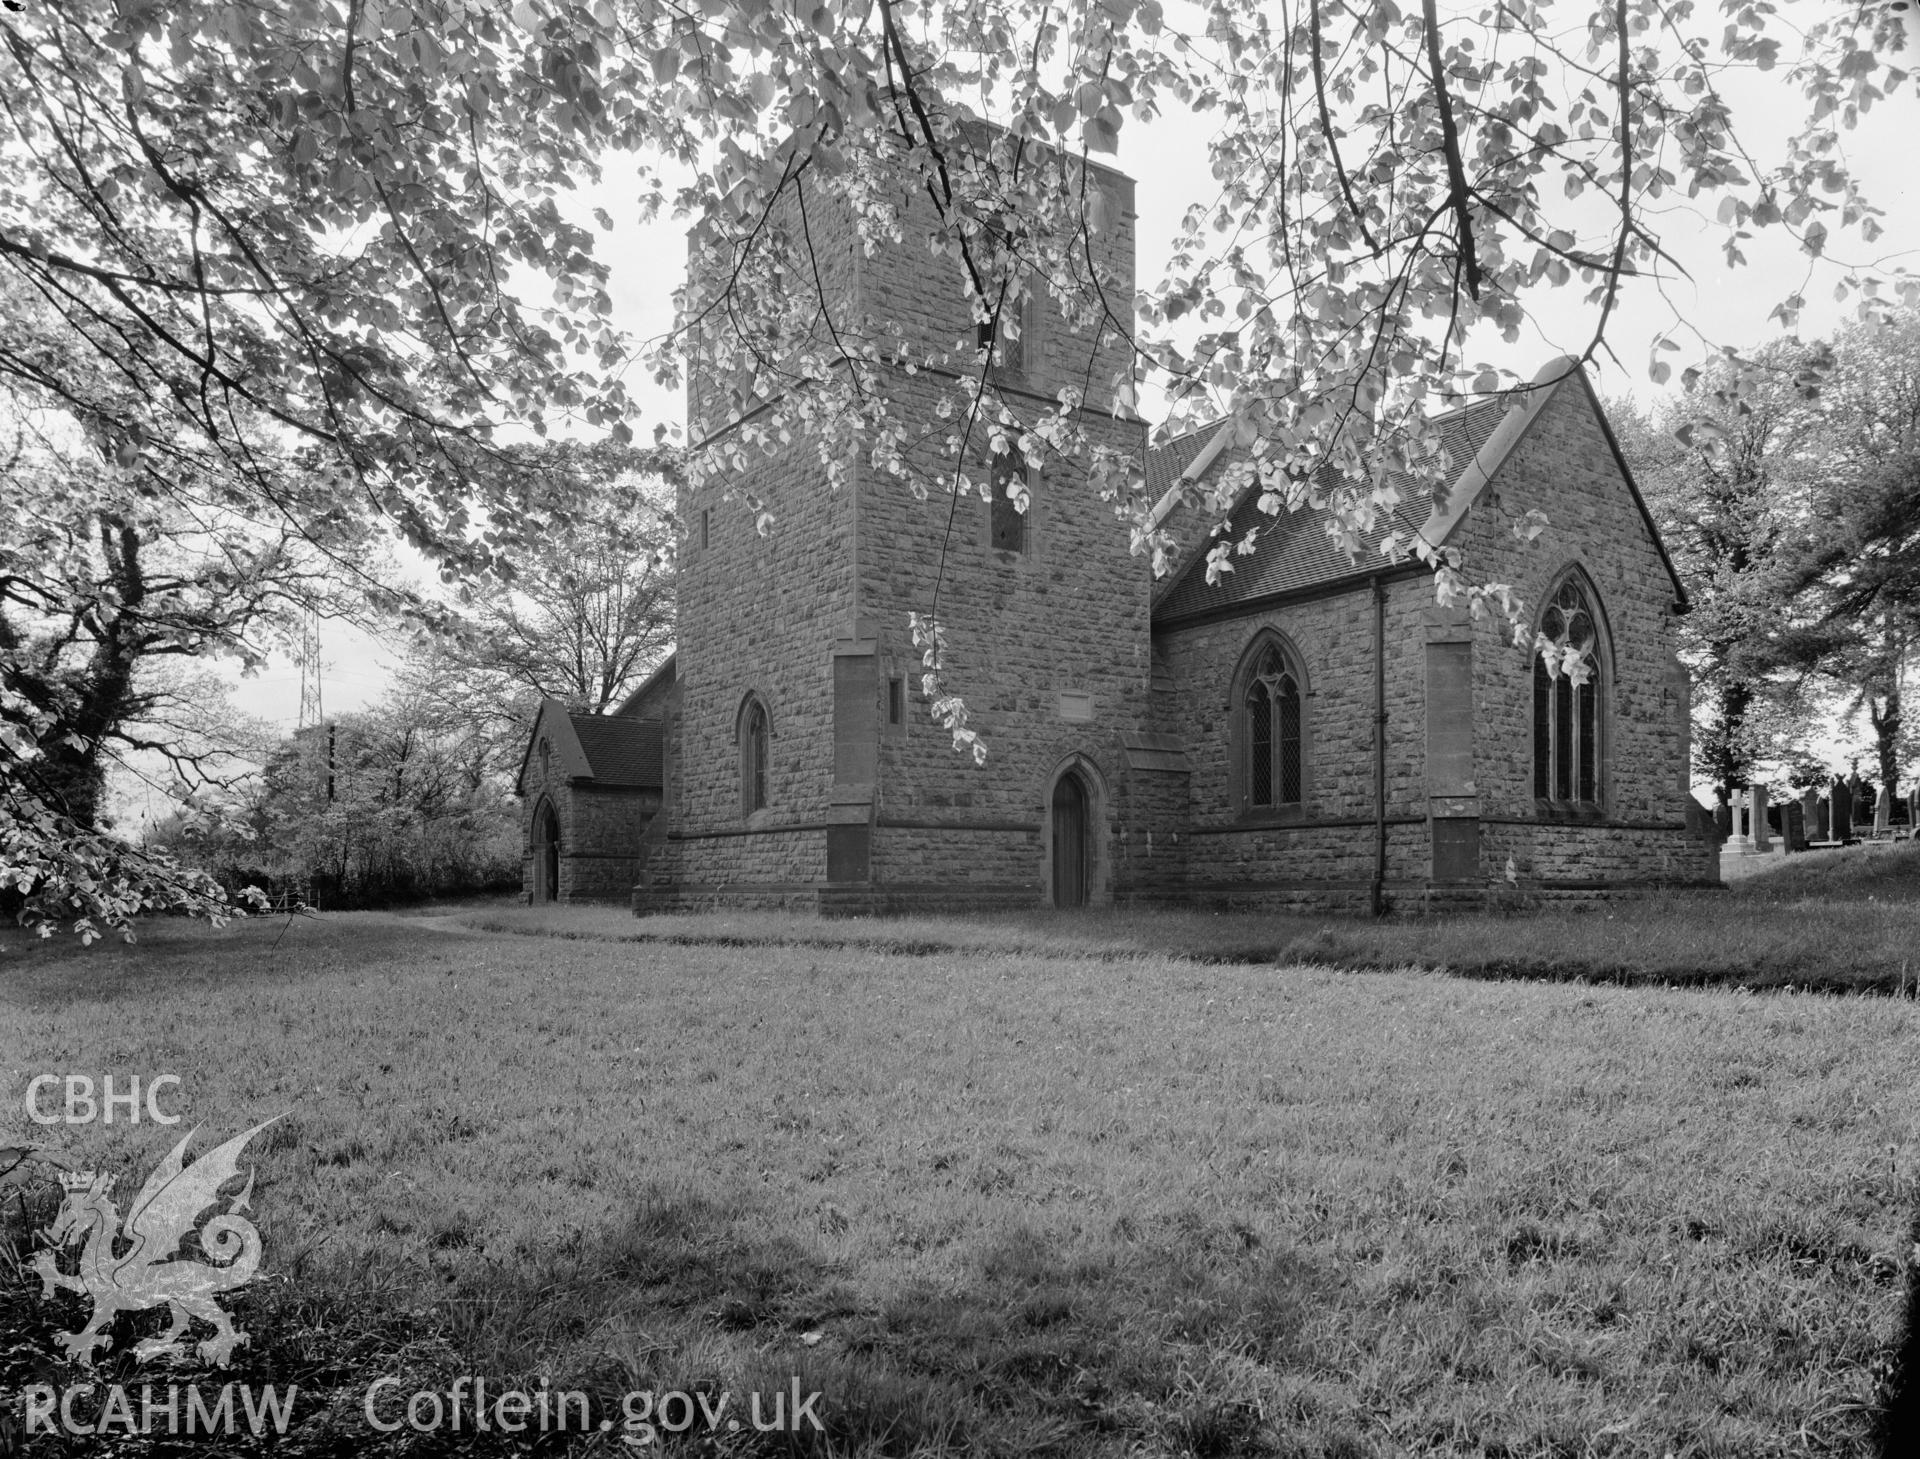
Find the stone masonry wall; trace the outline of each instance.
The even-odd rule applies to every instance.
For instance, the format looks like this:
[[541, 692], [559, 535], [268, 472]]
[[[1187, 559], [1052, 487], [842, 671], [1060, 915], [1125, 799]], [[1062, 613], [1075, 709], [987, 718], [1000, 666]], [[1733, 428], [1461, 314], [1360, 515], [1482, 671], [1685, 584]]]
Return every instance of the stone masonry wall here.
[[[890, 678], [905, 680], [905, 724], [881, 724], [873, 807], [872, 880], [902, 906], [949, 889], [967, 901], [1032, 904], [1046, 895], [1051, 784], [1062, 766], [1078, 756], [1095, 788], [1094, 901], [1122, 894], [1143, 876], [1145, 828], [1121, 738], [1145, 725], [1148, 678], [1150, 574], [1144, 560], [1129, 555], [1127, 531], [1089, 485], [1084, 463], [1048, 456], [1031, 479], [1023, 554], [993, 550], [988, 505], [975, 494], [954, 502], [944, 489], [918, 500], [909, 480], [862, 462], [857, 530], [860, 612], [874, 632], [881, 694]], [[1060, 388], [1092, 378], [1095, 407], [1083, 417], [1095, 441], [1138, 458], [1144, 451], [1144, 424], [1111, 414], [1111, 378], [1128, 364], [1111, 331], [1090, 363], [1094, 335], [1070, 333], [1049, 297], [1024, 339], [1030, 365], [1023, 379], [1001, 378], [1002, 397], [1023, 427], [1055, 404]], [[973, 326], [958, 266], [926, 255], [924, 247], [880, 251], [861, 261], [861, 307], [941, 346], [971, 338]], [[954, 749], [948, 732], [931, 719], [907, 615], [932, 611], [935, 581], [947, 636], [946, 685], [964, 699], [989, 751], [984, 767]], [[1103, 265], [1132, 298], [1134, 218], [1131, 182], [1102, 170], [1094, 181], [1109, 192], [1111, 225], [1097, 240]], [[932, 422], [956, 383], [954, 371], [935, 369], [889, 379], [903, 412]], [[951, 481], [959, 420], [914, 451], [910, 460], [924, 482]], [[988, 431], [976, 426], [965, 469], [977, 483], [989, 474]], [[908, 240], [921, 237], [923, 198], [905, 220]]]
[[[927, 350], [935, 370], [973, 374], [977, 335], [962, 264], [958, 260], [930, 254], [926, 242], [934, 223], [932, 204], [917, 188], [901, 218], [902, 242], [855, 255], [857, 312], [877, 328]], [[1033, 275], [1037, 328], [1024, 337], [1025, 378], [996, 371], [994, 382], [1023, 387], [1038, 406], [1055, 406], [1062, 388], [1086, 389], [1085, 408], [1089, 416], [1112, 417], [1115, 379], [1131, 379], [1133, 363], [1127, 342], [1112, 328], [1069, 331], [1056, 299], [1037, 297], [1047, 286], [1041, 276]], [[1104, 226], [1091, 235], [1091, 248], [1103, 286], [1117, 307], [1130, 308], [1134, 289], [1136, 216], [1134, 181], [1117, 172], [1094, 164], [1089, 170], [1087, 184], [1105, 194]], [[823, 236], [818, 216], [811, 219], [816, 242]]]
[[[832, 645], [850, 621], [852, 504], [847, 493], [829, 492], [816, 442], [798, 437], [771, 454], [744, 447], [723, 477], [681, 492], [677, 505], [683, 528], [678, 567], [676, 688], [669, 732], [672, 815], [667, 844], [648, 864], [648, 882], [675, 889], [652, 898], [661, 906], [677, 895], [706, 897], [717, 887], [812, 887], [825, 879], [824, 834], [832, 756]], [[851, 298], [855, 248], [846, 214], [830, 198], [809, 194], [808, 207], [823, 282], [843, 310]], [[744, 809], [737, 735], [743, 704], [751, 691], [767, 706], [770, 728], [766, 806], [748, 816]], [[708, 372], [697, 363], [689, 372], [690, 419], [711, 425], [725, 417]], [[771, 227], [798, 228], [792, 204], [776, 211]], [[757, 500], [773, 520], [763, 533], [748, 499]], [[738, 431], [722, 431], [719, 443], [729, 451], [741, 441]], [[702, 255], [694, 242], [689, 259], [699, 268]]]
[[623, 717], [643, 721], [664, 721], [670, 715], [674, 701], [675, 687], [674, 676], [669, 674], [662, 678], [656, 677], [642, 692], [635, 695], [618, 709], [618, 713]]
[[[1055, 460], [1033, 489], [1026, 553], [995, 553], [986, 543], [986, 505], [976, 499], [959, 502], [951, 535], [940, 504], [918, 502], [901, 484], [877, 481], [863, 490], [862, 590], [880, 650], [881, 677], [904, 679], [906, 722], [879, 744], [874, 877], [885, 882], [938, 882], [963, 874], [1026, 887], [1040, 897], [1044, 862], [1040, 847], [1053, 777], [1076, 755], [1091, 766], [1098, 825], [1105, 825], [1095, 885], [1111, 891], [1136, 874], [1125, 862], [1133, 796], [1121, 737], [1142, 727], [1146, 715], [1149, 583], [1144, 564], [1128, 555], [1125, 530], [1088, 488], [1083, 472]], [[950, 734], [931, 718], [907, 614], [931, 609], [934, 574], [945, 555], [939, 610], [947, 632], [946, 685], [964, 698], [989, 752], [984, 767], [953, 748]], [[995, 828], [953, 839], [934, 828], [941, 823]], [[1139, 441], [1139, 428], [1115, 422], [1108, 434]]]
[[641, 840], [659, 807], [659, 795], [651, 791], [621, 790], [596, 790], [586, 785], [573, 788], [570, 807], [563, 813], [560, 864], [560, 899], [567, 902], [600, 901], [624, 904], [628, 901], [642, 862]]
[[[798, 440], [771, 458], [757, 459], [731, 479], [735, 491], [760, 496], [777, 520], [763, 536], [743, 502], [718, 500], [718, 489], [705, 488], [701, 497], [712, 497], [706, 547], [693, 538], [682, 549], [678, 570], [678, 711], [674, 737], [673, 876], [681, 884], [818, 882], [824, 878], [823, 840], [817, 834], [826, 817], [833, 748], [831, 647], [850, 618], [852, 505], [847, 495], [828, 492], [812, 444]], [[744, 811], [738, 733], [742, 708], [749, 691], [762, 698], [770, 721], [766, 806], [748, 817]]]
[[523, 896], [531, 900], [534, 890], [533, 822], [543, 801], [550, 799], [558, 817], [560, 843], [557, 900], [564, 902], [603, 901], [626, 903], [641, 863], [641, 845], [661, 801], [652, 791], [595, 790], [589, 782], [572, 782], [557, 774], [548, 781], [536, 759], [527, 766], [522, 810], [523, 852]]
[[[1684, 815], [1687, 703], [1675, 666], [1674, 585], [1614, 458], [1590, 392], [1580, 379], [1561, 384], [1454, 535], [1471, 580], [1510, 583], [1527, 604], [1527, 624], [1535, 622], [1545, 596], [1567, 566], [1578, 563], [1592, 581], [1612, 649], [1602, 740], [1604, 817], [1594, 824], [1547, 820], [1534, 801], [1531, 658], [1502, 637], [1503, 624], [1490, 618], [1477, 625], [1473, 646], [1475, 693], [1474, 759], [1482, 819], [1482, 867], [1490, 878], [1502, 878], [1509, 855], [1522, 884], [1693, 881], [1711, 876], [1707, 844], [1687, 832]], [[1545, 512], [1551, 524], [1533, 544], [1522, 543], [1509, 524], [1533, 507]]]
[[818, 827], [790, 828], [766, 827], [747, 833], [709, 837], [673, 844], [675, 878], [634, 893], [633, 904], [638, 912], [704, 910], [720, 907], [814, 907], [824, 879], [819, 870], [825, 867], [825, 831]]
[[[807, 185], [804, 218], [796, 192], [786, 191], [754, 230], [753, 263], [762, 267], [775, 258], [819, 278], [821, 296], [829, 308], [844, 339], [850, 332], [856, 345], [861, 341], [851, 319], [859, 245], [846, 204], [822, 183], [817, 169]], [[739, 350], [735, 325], [753, 326], [708, 300], [701, 319], [689, 326], [692, 357], [686, 372], [688, 438], [695, 443], [721, 436], [764, 401], [745, 394], [751, 387], [751, 358]], [[687, 236], [689, 283], [720, 276], [721, 288], [742, 260], [732, 247], [714, 248], [698, 228]], [[828, 345], [832, 336], [825, 319], [817, 317], [808, 322], [807, 348]]]
[[1129, 776], [1129, 815], [1116, 848], [1116, 857], [1128, 871], [1115, 895], [1136, 905], [1178, 904], [1188, 896], [1190, 836], [1191, 775], [1141, 769]]
[[673, 888], [682, 878], [680, 854], [684, 843], [674, 840], [672, 834], [680, 821], [678, 789], [684, 763], [681, 732], [683, 721], [681, 692], [677, 682], [658, 702], [663, 730], [662, 799], [660, 811], [641, 842], [642, 859], [633, 888], [632, 906], [639, 911], [663, 889]]
[[550, 785], [537, 760], [533, 760], [524, 770], [520, 817], [522, 832], [522, 899], [531, 902], [535, 894], [535, 873], [533, 829], [536, 816], [544, 798], [552, 801], [560, 823], [563, 849], [565, 845], [565, 829], [571, 804], [571, 789], [562, 778], [555, 777]]
[[[948, 494], [965, 410], [939, 410], [968, 370], [973, 324], [958, 264], [927, 252], [927, 200], [915, 195], [902, 216], [902, 242], [866, 253], [831, 198], [810, 193], [808, 223], [828, 291], [852, 328], [881, 327], [925, 351], [913, 370], [883, 369], [900, 417], [933, 427], [907, 448], [907, 472], [856, 459], [849, 492], [830, 494], [814, 439], [739, 460], [725, 482], [683, 494], [677, 703], [669, 727], [670, 836], [648, 864], [649, 905], [830, 902], [852, 909], [1041, 901], [1050, 879], [1050, 788], [1064, 765], [1079, 765], [1094, 789], [1093, 899], [1347, 903], [1374, 875], [1372, 598], [1367, 583], [1227, 622], [1170, 627], [1159, 637], [1161, 689], [1151, 710], [1150, 574], [1078, 462], [1046, 458], [1033, 475], [1024, 552], [995, 551], [985, 501]], [[1671, 584], [1576, 381], [1552, 400], [1456, 537], [1472, 579], [1511, 582], [1534, 604], [1563, 564], [1577, 558], [1596, 582], [1616, 653], [1609, 693], [1605, 818], [1597, 824], [1543, 823], [1531, 799], [1531, 668], [1488, 621], [1472, 631], [1472, 791], [1445, 814], [1481, 819], [1480, 875], [1498, 880], [1509, 856], [1532, 886], [1664, 879], [1702, 858], [1679, 813], [1684, 711], [1672, 672]], [[1399, 898], [1424, 891], [1433, 867], [1425, 747], [1432, 581], [1425, 574], [1389, 580], [1386, 624], [1388, 883]], [[1307, 674], [1306, 807], [1294, 821], [1254, 822], [1233, 803], [1228, 698], [1247, 644], [1269, 625], [1291, 642]], [[1070, 385], [1091, 387], [1084, 422], [1101, 445], [1143, 455], [1144, 424], [1112, 413], [1114, 375], [1127, 367], [1121, 341], [1073, 335], [1047, 298], [1025, 339], [1026, 369], [995, 378], [1017, 435]], [[946, 689], [963, 696], [990, 754], [981, 768], [930, 717], [907, 615], [934, 609], [947, 634]], [[749, 690], [766, 702], [771, 722], [768, 807], [743, 814], [736, 725]], [[1109, 222], [1096, 241], [1103, 269], [1127, 298], [1133, 281], [1133, 184], [1099, 169]], [[1503, 524], [1536, 505], [1555, 523], [1539, 544], [1522, 546]], [[1184, 743], [1189, 775], [1142, 754], [1143, 731]], [[964, 469], [976, 482], [988, 476], [991, 422], [974, 428]], [[714, 418], [723, 398], [695, 371], [691, 415]], [[775, 518], [770, 533], [756, 531], [748, 495]], [[893, 682], [905, 689], [903, 723], [889, 722]], [[861, 709], [866, 683], [873, 687], [871, 746]]]
[[[1160, 648], [1175, 678], [1170, 703], [1179, 717], [1165, 726], [1184, 739], [1192, 767], [1192, 825], [1185, 835], [1186, 878], [1194, 898], [1243, 901], [1257, 888], [1272, 891], [1370, 882], [1374, 872], [1372, 591], [1363, 580], [1357, 587], [1325, 597], [1296, 601], [1248, 616], [1164, 631]], [[1246, 654], [1267, 628], [1278, 632], [1294, 648], [1307, 681], [1304, 706], [1303, 808], [1295, 824], [1244, 816], [1233, 802], [1231, 700], [1234, 678]], [[1430, 581], [1422, 577], [1388, 580], [1384, 638], [1386, 674], [1386, 811], [1389, 823], [1387, 880], [1400, 887], [1423, 884], [1427, 876], [1424, 698], [1424, 625], [1433, 602]]]
[[1522, 886], [1588, 888], [1609, 885], [1685, 885], [1707, 879], [1704, 842], [1671, 829], [1511, 822], [1494, 822], [1483, 828], [1482, 854], [1491, 879], [1499, 880], [1508, 857], [1512, 858]]

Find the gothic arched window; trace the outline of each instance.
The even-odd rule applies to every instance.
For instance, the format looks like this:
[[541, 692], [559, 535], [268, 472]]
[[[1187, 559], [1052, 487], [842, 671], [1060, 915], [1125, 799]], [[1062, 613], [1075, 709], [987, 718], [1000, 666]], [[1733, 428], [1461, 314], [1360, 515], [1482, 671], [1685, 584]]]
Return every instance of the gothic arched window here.
[[991, 464], [990, 542], [995, 551], [1019, 554], [1027, 550], [1027, 513], [1030, 502], [1030, 481], [1028, 465], [1019, 447], [1010, 444], [1006, 452], [994, 455]]
[[768, 802], [769, 722], [765, 707], [757, 697], [750, 697], [743, 710], [740, 723], [740, 773], [743, 814], [750, 815], [766, 806]]
[[1245, 799], [1250, 809], [1272, 809], [1300, 804], [1303, 799], [1303, 714], [1301, 678], [1277, 645], [1267, 644], [1246, 679], [1239, 707], [1245, 758]]
[[1533, 666], [1534, 791], [1538, 800], [1558, 805], [1598, 807], [1602, 799], [1606, 655], [1600, 618], [1589, 588], [1577, 574], [1565, 578], [1551, 597], [1539, 623]]

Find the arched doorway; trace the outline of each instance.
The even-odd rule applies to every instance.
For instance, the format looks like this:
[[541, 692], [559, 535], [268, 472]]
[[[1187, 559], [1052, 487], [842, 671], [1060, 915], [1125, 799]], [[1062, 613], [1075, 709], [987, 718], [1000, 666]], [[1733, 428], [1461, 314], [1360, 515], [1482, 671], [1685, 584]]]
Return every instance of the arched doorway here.
[[1085, 781], [1077, 770], [1069, 770], [1058, 778], [1053, 791], [1051, 813], [1053, 905], [1064, 908], [1085, 906], [1088, 902], [1091, 879], [1091, 798]]
[[556, 811], [550, 801], [543, 801], [535, 813], [533, 825], [533, 877], [532, 900], [535, 904], [556, 901], [558, 892], [559, 829]]

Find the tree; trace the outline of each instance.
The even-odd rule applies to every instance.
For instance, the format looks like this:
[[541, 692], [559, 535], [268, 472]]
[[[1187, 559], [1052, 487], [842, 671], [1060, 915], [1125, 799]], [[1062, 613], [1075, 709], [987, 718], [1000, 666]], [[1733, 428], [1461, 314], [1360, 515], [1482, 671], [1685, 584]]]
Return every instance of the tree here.
[[[1748, 160], [1714, 80], [1721, 65], [1775, 66], [1783, 54], [1766, 5], [1728, 0], [1717, 39], [1684, 1], [1621, 0], [1572, 11], [1525, 3], [1442, 21], [1436, 7], [1216, 0], [1198, 33], [1177, 34], [1157, 0], [1057, 9], [1008, 0], [962, 5], [771, 6], [732, 0], [687, 10], [642, 0], [287, 0], [46, 0], [0, 11], [0, 97], [11, 133], [0, 155], [0, 265], [86, 347], [51, 351], [31, 330], [0, 337], [0, 382], [73, 419], [128, 478], [164, 498], [192, 479], [249, 510], [282, 518], [352, 579], [367, 544], [394, 529], [460, 578], [499, 573], [580, 502], [560, 477], [535, 494], [502, 489], [502, 442], [571, 421], [623, 443], [633, 430], [604, 268], [561, 198], [615, 153], [638, 158], [643, 206], [674, 200], [730, 258], [722, 285], [688, 292], [684, 328], [653, 360], [672, 379], [688, 342], [715, 341], [765, 409], [694, 471], [724, 493], [729, 460], [804, 423], [827, 441], [826, 477], [855, 452], [943, 493], [978, 488], [966, 469], [981, 437], [1017, 439], [1025, 455], [1074, 451], [1153, 547], [1138, 463], [1087, 446], [1084, 410], [1133, 408], [1138, 371], [1156, 372], [1184, 412], [1217, 390], [1261, 458], [1275, 511], [1322, 460], [1351, 470], [1331, 505], [1358, 526], [1391, 504], [1384, 471], [1397, 463], [1438, 478], [1437, 441], [1421, 414], [1437, 398], [1503, 387], [1509, 378], [1469, 357], [1493, 331], [1514, 338], [1531, 293], [1579, 280], [1595, 314], [1588, 355], [1602, 348], [1621, 288], [1663, 266], [1659, 211], [1675, 198], [1717, 194], [1730, 265], [1756, 229], [1787, 229], [1815, 256], [1845, 227], [1876, 227], [1838, 157], [1837, 132], [1902, 85], [1896, 12], [1839, 13], [1806, 27], [1788, 78], [1808, 102], [1807, 121], [1770, 171]], [[906, 360], [882, 319], [837, 317], [805, 238], [808, 199], [830, 195], [875, 235], [895, 229], [908, 194], [931, 206], [930, 252], [970, 290], [977, 326], [947, 352], [957, 430], [931, 464], [908, 457], [921, 423], [893, 405]], [[1110, 222], [1079, 161], [1115, 149], [1122, 128], [1177, 103], [1221, 116], [1210, 159], [1223, 188], [1218, 206], [1189, 220], [1170, 276], [1149, 283], [1136, 326], [1092, 246]], [[1120, 365], [1037, 413], [994, 389], [987, 360], [1025, 289], [1045, 288], [1090, 343], [1121, 341]], [[1442, 594], [1504, 603], [1499, 585], [1471, 583], [1429, 543], [1398, 543], [1434, 561]], [[1006, 132], [982, 147], [972, 98], [991, 96]], [[930, 674], [944, 633], [936, 591], [924, 619]], [[941, 694], [942, 713], [961, 740], [964, 702]]]
[[[1224, 0], [1208, 9], [1205, 34], [1173, 34], [1153, 1], [1038, 16], [1014, 3], [908, 11], [880, 0], [864, 33], [827, 7], [810, 13], [825, 38], [796, 34], [808, 21], [779, 9], [675, 25], [656, 35], [655, 71], [680, 78], [675, 105], [793, 126], [794, 142], [766, 163], [759, 148], [722, 144], [720, 163], [685, 193], [708, 232], [708, 266], [689, 285], [684, 312], [694, 354], [738, 365], [729, 393], [757, 409], [692, 465], [696, 483], [725, 483], [744, 458], [805, 425], [825, 435], [827, 464], [862, 458], [933, 496], [993, 490], [980, 461], [1009, 441], [1029, 460], [1072, 452], [1156, 556], [1171, 548], [1136, 463], [1092, 444], [1086, 411], [1132, 409], [1137, 373], [1158, 377], [1181, 415], [1223, 396], [1273, 510], [1319, 494], [1356, 536], [1395, 504], [1394, 469], [1437, 484], [1443, 473], [1430, 405], [1512, 387], [1513, 376], [1473, 358], [1494, 333], [1518, 339], [1533, 292], [1579, 282], [1594, 313], [1586, 357], [1601, 351], [1622, 288], [1672, 265], [1657, 230], [1668, 200], [1717, 196], [1729, 267], [1757, 229], [1785, 228], [1815, 257], [1839, 228], [1878, 229], [1834, 154], [1836, 132], [1906, 79], [1881, 57], [1902, 44], [1897, 21], [1817, 23], [1790, 75], [1811, 105], [1782, 165], [1762, 173], [1740, 145], [1714, 78], [1720, 65], [1775, 66], [1782, 50], [1758, 6], [1730, 5], [1721, 37], [1694, 35], [1694, 10], [1620, 1], [1567, 15], [1531, 4], [1442, 22], [1436, 8]], [[1113, 149], [1122, 124], [1176, 104], [1221, 115], [1210, 158], [1221, 199], [1186, 218], [1170, 272], [1141, 293], [1141, 334], [1098, 259], [1106, 206], [1080, 160]], [[971, 294], [975, 325], [930, 359], [913, 358], [884, 319], [840, 307], [812, 247], [808, 208], [838, 200], [869, 238], [899, 235], [909, 195], [927, 200], [911, 223]], [[996, 387], [993, 351], [1031, 289], [1044, 288], [1082, 341], [1089, 379], [1044, 410]], [[956, 376], [940, 409], [953, 424], [938, 450], [912, 450], [925, 425], [896, 409], [891, 381], [928, 365]], [[1401, 537], [1386, 546], [1432, 562], [1441, 596], [1521, 615], [1502, 584], [1472, 583], [1437, 545]], [[960, 746], [978, 748], [959, 697], [939, 692], [943, 635], [937, 590], [916, 624], [932, 696]], [[1004, 133], [984, 138], [970, 97], [1000, 98]], [[1218, 539], [1208, 569], [1222, 571], [1239, 544]], [[1656, 382], [1669, 375], [1667, 338], [1649, 368]], [[1127, 346], [1117, 367], [1097, 363], [1113, 338]]]
[[1624, 451], [1684, 580], [1690, 585], [1691, 608], [1679, 624], [1683, 658], [1689, 662], [1696, 684], [1694, 766], [1711, 780], [1722, 803], [1751, 782], [1760, 760], [1772, 758], [1797, 685], [1780, 670], [1799, 653], [1794, 601], [1799, 588], [1782, 557], [1806, 530], [1809, 508], [1804, 480], [1810, 444], [1820, 426], [1818, 395], [1833, 358], [1829, 347], [1784, 341], [1758, 349], [1749, 359], [1711, 361], [1683, 397], [1663, 401], [1647, 414], [1618, 405], [1610, 412]]
[[159, 753], [185, 783], [204, 782], [224, 747], [209, 742], [183, 683], [160, 666], [222, 655], [256, 667], [297, 612], [337, 600], [324, 564], [296, 532], [223, 509], [192, 518], [171, 502], [154, 502], [128, 490], [99, 460], [33, 448], [16, 438], [15, 451], [0, 467], [0, 479], [19, 508], [0, 528], [0, 684], [24, 710], [0, 714], [17, 731], [35, 723], [41, 753], [21, 770], [24, 782], [80, 828], [98, 829], [108, 766], [132, 752]]
[[152, 840], [231, 887], [251, 881], [310, 895], [323, 907], [362, 906], [518, 885], [520, 854], [519, 814], [497, 777], [475, 774], [473, 730], [444, 721], [417, 681], [403, 682], [370, 709], [299, 730], [274, 746], [229, 813], [200, 825], [180, 820], [161, 828]]
[[1694, 607], [1681, 632], [1708, 700], [1696, 749], [1698, 764], [1726, 791], [1747, 783], [1757, 761], [1796, 747], [1790, 726], [1805, 719], [1807, 681], [1830, 683], [1846, 697], [1850, 713], [1866, 713], [1882, 785], [1898, 786], [1904, 748], [1904, 670], [1920, 615], [1920, 313], [1897, 309], [1812, 344], [1780, 342], [1742, 359], [1711, 363], [1692, 378], [1688, 394], [1645, 417], [1625, 417], [1622, 440], [1670, 545], [1694, 589]]
[[72, 919], [84, 935], [118, 924], [144, 901], [213, 911], [205, 884], [170, 884], [165, 860], [150, 856], [131, 880], [112, 873], [115, 839], [104, 803], [109, 772], [158, 755], [173, 785], [188, 797], [236, 770], [232, 721], [219, 718], [225, 691], [195, 666], [204, 657], [224, 656], [256, 666], [294, 612], [337, 602], [324, 562], [300, 534], [216, 500], [203, 481], [181, 481], [167, 498], [141, 490], [66, 418], [42, 412], [16, 416], [0, 478], [12, 509], [0, 523], [0, 752], [5, 754], [0, 821], [0, 895], [36, 922]]
[[447, 727], [460, 726], [475, 737], [475, 773], [509, 774], [516, 768], [538, 702], [550, 696], [588, 713], [608, 713], [654, 670], [673, 646], [675, 600], [671, 512], [664, 493], [680, 471], [677, 451], [557, 446], [539, 450], [545, 469], [564, 469], [588, 485], [592, 504], [521, 555], [513, 585], [465, 606], [457, 632], [427, 636], [409, 674], [420, 702], [433, 706]]
[[[590, 427], [627, 429], [604, 287], [581, 228], [562, 219], [554, 195], [596, 169], [605, 113], [580, 57], [526, 34], [501, 8], [430, 6], [403, 28], [382, 28], [380, 6], [109, 3], [81, 0], [0, 11], [0, 95], [9, 133], [0, 157], [0, 294], [10, 325], [0, 341], [0, 382], [11, 419], [54, 418], [53, 434], [98, 458], [91, 475], [109, 504], [138, 503], [138, 515], [52, 511], [123, 585], [144, 582], [155, 520], [234, 513], [320, 555], [341, 584], [360, 584], [388, 531], [404, 534], [457, 576], [503, 568], [513, 545], [542, 533], [578, 501], [571, 483], [493, 472], [495, 430], [576, 414]], [[6, 672], [0, 882], [22, 897], [28, 920], [120, 926], [147, 904], [218, 912], [205, 881], [179, 876], [95, 828], [94, 727], [120, 697], [111, 649], [93, 679], [103, 703], [53, 710], [34, 642], [0, 641]], [[42, 574], [33, 611], [54, 624], [85, 617], [81, 584]], [[504, 281], [521, 267], [553, 280], [556, 308], [530, 311]], [[187, 636], [182, 651], [204, 651], [209, 635]], [[60, 502], [45, 479], [33, 491]]]
[[1834, 342], [1835, 366], [1823, 388], [1813, 462], [1820, 502], [1800, 539], [1795, 570], [1807, 596], [1801, 623], [1791, 647], [1797, 661], [1834, 681], [1850, 699], [1850, 711], [1867, 715], [1881, 785], [1892, 795], [1900, 782], [1906, 739], [1904, 696], [1906, 666], [1920, 631], [1920, 311], [1909, 310], [1840, 331]]

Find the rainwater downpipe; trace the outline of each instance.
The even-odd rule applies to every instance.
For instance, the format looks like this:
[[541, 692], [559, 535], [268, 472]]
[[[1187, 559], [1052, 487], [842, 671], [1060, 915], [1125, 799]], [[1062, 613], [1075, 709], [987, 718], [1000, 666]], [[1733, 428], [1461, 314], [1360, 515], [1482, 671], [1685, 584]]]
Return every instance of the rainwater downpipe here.
[[1384, 892], [1387, 866], [1386, 781], [1386, 750], [1385, 735], [1387, 721], [1384, 652], [1385, 587], [1380, 576], [1376, 574], [1370, 578], [1373, 600], [1373, 668], [1374, 672], [1373, 797], [1375, 842], [1374, 869], [1371, 887], [1371, 914], [1377, 918], [1385, 912]]

